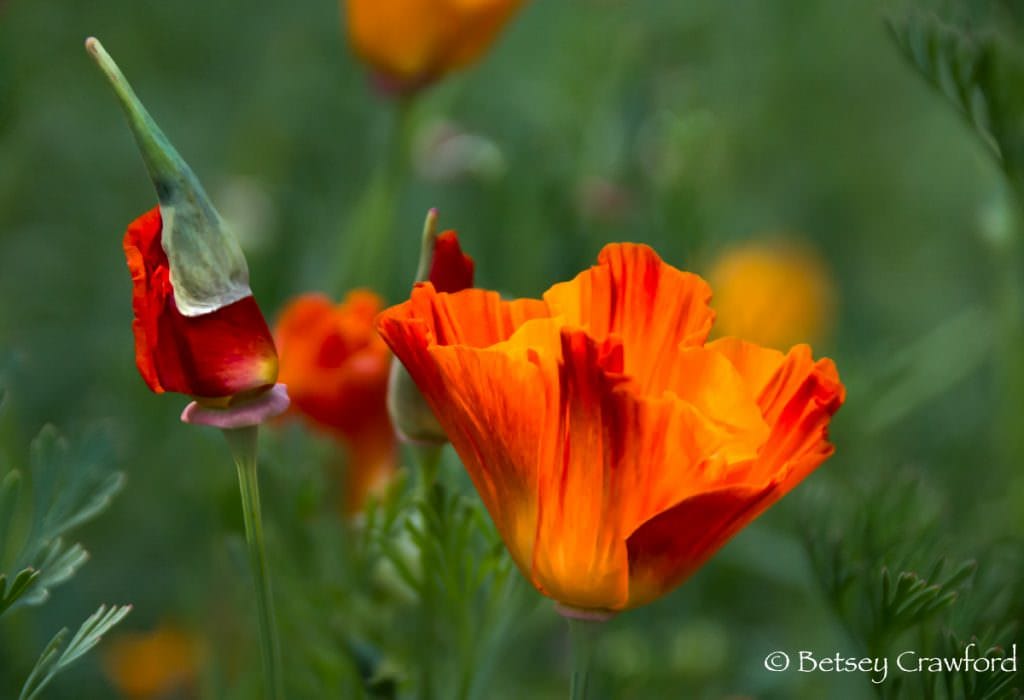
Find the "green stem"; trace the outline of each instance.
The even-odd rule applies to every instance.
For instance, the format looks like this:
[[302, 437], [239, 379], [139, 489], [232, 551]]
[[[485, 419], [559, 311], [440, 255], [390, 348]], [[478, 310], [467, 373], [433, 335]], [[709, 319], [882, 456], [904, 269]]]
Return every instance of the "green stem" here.
[[[433, 497], [443, 445], [412, 444], [410, 448], [419, 469], [417, 491], [424, 513], [434, 512], [439, 518], [443, 518], [444, 512], [435, 508], [436, 501]], [[424, 575], [420, 614], [421, 638], [422, 649], [434, 650], [437, 646], [434, 610], [437, 604], [431, 567], [424, 567]], [[424, 700], [430, 700], [433, 696], [433, 660], [429, 654], [421, 658], [420, 681], [420, 697]], [[429, 552], [423, 551], [420, 557], [427, 557]]]
[[1024, 495], [1024, 481], [1015, 467], [1024, 448], [1019, 422], [1024, 406], [1024, 307], [1024, 242], [1021, 236], [1024, 223], [1024, 192], [1019, 189], [1004, 193], [994, 202], [983, 221], [984, 240], [990, 245], [995, 282], [993, 299], [996, 312], [997, 343], [995, 361], [995, 394], [1000, 404], [995, 414], [994, 457], [1001, 468], [1014, 475], [1014, 481], [1008, 485], [1000, 480], [1001, 492], [1009, 495], [1007, 503], [1015, 515], [1019, 510], [1015, 506]]
[[425, 500], [429, 499], [438, 476], [441, 456], [443, 451], [443, 444], [416, 444], [411, 447], [418, 469], [418, 489], [420, 497]]
[[589, 669], [595, 641], [598, 632], [604, 623], [600, 621], [567, 616], [573, 660], [573, 666], [570, 689], [570, 700], [586, 700], [588, 687]]
[[284, 700], [281, 670], [280, 644], [277, 633], [270, 578], [263, 530], [257, 469], [257, 450], [258, 426], [223, 431], [231, 449], [238, 473], [244, 523], [256, 594], [266, 697], [273, 700]]

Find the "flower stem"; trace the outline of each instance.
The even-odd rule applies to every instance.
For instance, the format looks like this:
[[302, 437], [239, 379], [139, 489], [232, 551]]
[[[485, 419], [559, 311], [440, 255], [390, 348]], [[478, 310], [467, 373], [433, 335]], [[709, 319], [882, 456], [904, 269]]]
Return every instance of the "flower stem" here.
[[[418, 470], [417, 494], [424, 514], [433, 514], [443, 526], [444, 511], [437, 508], [438, 503], [434, 496], [435, 487], [443, 446], [428, 444], [411, 444], [410, 448]], [[424, 572], [423, 586], [420, 603], [420, 644], [423, 649], [437, 649], [436, 628], [435, 607], [438, 603], [431, 573], [433, 566], [426, 566]], [[434, 696], [433, 658], [421, 658], [421, 663], [419, 683], [420, 687], [419, 697], [423, 700], [431, 700]], [[421, 557], [428, 557], [429, 553], [421, 550]], [[434, 564], [442, 564], [445, 562], [430, 562]]]
[[586, 700], [588, 687], [589, 669], [595, 640], [604, 622], [598, 620], [567, 616], [573, 660], [573, 666], [570, 689], [570, 700]]
[[443, 445], [437, 444], [416, 444], [411, 447], [418, 469], [418, 489], [420, 497], [425, 500], [429, 499], [437, 479], [441, 457], [443, 450]]
[[257, 465], [257, 448], [258, 426], [223, 430], [231, 449], [238, 473], [244, 523], [256, 594], [266, 697], [272, 700], [283, 700], [284, 696], [281, 669], [280, 643], [278, 639], [262, 522]]

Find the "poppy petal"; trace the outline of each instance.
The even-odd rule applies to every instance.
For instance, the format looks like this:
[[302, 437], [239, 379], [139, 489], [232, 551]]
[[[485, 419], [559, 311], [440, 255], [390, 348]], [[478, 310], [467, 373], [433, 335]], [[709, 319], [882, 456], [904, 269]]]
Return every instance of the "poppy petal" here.
[[420, 0], [399, 3], [374, 0], [347, 0], [348, 31], [354, 48], [361, 58], [402, 87], [416, 87], [475, 61], [495, 39], [499, 31], [521, 4], [523, 0], [453, 0], [439, 3], [433, 0]]
[[[462, 18], [463, 26], [457, 31], [453, 31], [445, 43], [444, 63], [448, 69], [460, 68], [475, 62], [494, 41], [497, 34], [522, 4], [523, 0], [457, 0], [454, 4]], [[455, 30], [454, 25], [449, 25], [450, 30]]]
[[702, 345], [710, 330], [715, 315], [709, 305], [711, 290], [702, 278], [667, 265], [649, 246], [636, 244], [610, 244], [601, 251], [597, 265], [583, 272], [572, 281], [554, 285], [543, 296], [554, 314], [564, 314], [566, 325], [583, 328], [594, 338], [602, 339], [612, 334], [619, 336], [625, 349], [625, 372], [639, 382], [641, 390], [647, 393], [664, 388], [663, 380], [675, 362], [680, 346], [690, 347]]
[[153, 356], [164, 390], [188, 394], [200, 399], [215, 399], [258, 392], [273, 386], [277, 376], [278, 360], [270, 331], [254, 298], [250, 296], [208, 314], [187, 318], [178, 312], [169, 296], [167, 311], [159, 316], [159, 339]]
[[737, 339], [723, 339], [707, 345], [728, 358], [737, 368], [757, 398], [761, 410], [773, 430], [756, 462], [751, 464], [747, 479], [753, 483], [762, 483], [781, 475], [783, 492], [787, 492], [833, 453], [833, 447], [828, 441], [827, 430], [831, 417], [845, 401], [845, 388], [840, 382], [834, 363], [826, 358], [815, 363], [808, 345], [796, 345], [787, 355]]
[[367, 431], [386, 434], [391, 430], [386, 408], [386, 388], [391, 354], [374, 330], [374, 320], [382, 305], [381, 298], [368, 290], [354, 290], [338, 305], [322, 294], [307, 294], [297, 297], [284, 309], [275, 328], [281, 357], [280, 381], [288, 386], [294, 410], [308, 417], [320, 428], [354, 439]]
[[160, 309], [164, 307], [166, 298], [171, 292], [170, 285], [165, 272], [159, 283], [152, 279], [156, 271], [161, 258], [167, 260], [160, 245], [160, 234], [162, 223], [159, 207], [155, 207], [131, 222], [126, 232], [123, 245], [133, 286], [133, 332], [135, 343], [136, 365], [142, 377], [151, 390], [162, 394], [165, 390], [161, 384], [151, 349], [157, 346], [157, 313], [151, 313], [149, 309]]
[[[537, 300], [502, 301], [498, 294], [471, 288], [455, 294], [438, 294], [430, 282], [417, 284], [409, 301], [384, 311], [377, 320], [379, 333], [406, 368], [460, 456], [517, 564], [528, 576], [536, 524], [536, 471], [540, 446], [549, 443], [549, 411], [551, 378], [543, 375], [554, 367], [552, 358], [541, 360], [536, 349], [530, 354], [521, 339], [533, 332], [527, 321], [547, 315], [547, 305]], [[517, 328], [527, 326], [517, 341], [510, 340]]]
[[543, 457], [542, 452], [552, 441], [555, 409], [552, 377], [544, 376], [553, 372], [553, 363], [522, 352], [508, 352], [501, 350], [457, 346], [433, 346], [428, 352], [429, 374], [424, 371], [424, 364], [406, 364], [464, 465], [513, 558], [525, 575], [529, 576], [537, 522], [537, 469]]
[[429, 344], [448, 345], [466, 345], [472, 347], [486, 347], [506, 340], [527, 320], [548, 316], [548, 308], [543, 302], [531, 299], [504, 300], [495, 292], [472, 288], [453, 294], [438, 293], [430, 281], [414, 286], [410, 300], [387, 310], [378, 319], [379, 330], [397, 355], [404, 360], [400, 351], [391, 342], [390, 337], [404, 335], [397, 325], [419, 325], [423, 328], [415, 334], [426, 336]]
[[789, 397], [758, 460], [759, 468], [763, 474], [775, 473], [780, 480], [782, 492], [788, 492], [834, 452], [834, 447], [828, 440], [828, 428], [832, 417], [845, 400], [845, 388], [840, 382], [833, 362], [826, 358], [817, 362]]
[[627, 542], [630, 578], [628, 607], [633, 608], [650, 602], [670, 591], [690, 576], [731, 538], [780, 496], [776, 486], [754, 487], [740, 485], [699, 493], [681, 502], [646, 522], [630, 535]]
[[713, 350], [702, 348], [683, 348], [676, 354], [676, 361], [663, 380], [672, 393], [700, 410], [704, 415], [733, 438], [722, 446], [722, 457], [730, 462], [752, 458], [768, 437], [770, 429], [743, 378], [727, 358]]
[[123, 244], [133, 284], [133, 326], [137, 367], [149, 387], [155, 392], [171, 391], [219, 401], [264, 390], [275, 383], [277, 375], [277, 356], [272, 337], [261, 312], [253, 297], [249, 296], [206, 314], [188, 317], [180, 313], [175, 303], [166, 256], [161, 246], [161, 220], [159, 208], [154, 208], [131, 223], [126, 232]]
[[610, 339], [595, 341], [582, 331], [564, 328], [560, 332], [560, 360], [553, 383], [558, 393], [549, 419], [552, 437], [543, 444], [539, 462], [550, 467], [541, 471], [538, 482], [539, 502], [536, 543], [533, 551], [532, 574], [534, 582], [544, 593], [566, 605], [580, 608], [617, 609], [623, 605], [629, 589], [622, 520], [614, 515], [627, 496], [620, 487], [624, 474], [609, 458], [616, 436], [607, 432], [606, 414], [613, 410], [613, 391], [629, 380], [622, 373], [621, 345]]
[[428, 278], [438, 292], [452, 293], [473, 287], [475, 263], [471, 257], [462, 252], [456, 231], [445, 231], [435, 239]]
[[729, 456], [736, 440], [732, 432], [707, 416], [693, 405], [672, 394], [654, 398], [637, 395], [628, 383], [615, 390], [606, 405], [605, 428], [608, 462], [618, 485], [618, 507], [614, 515], [622, 519], [625, 533], [631, 533], [644, 522], [699, 491], [714, 489], [735, 467]]
[[[769, 384], [786, 358], [785, 354], [777, 350], [765, 347], [734, 337], [720, 338], [706, 345], [708, 349], [719, 353], [728, 359], [743, 378], [754, 398], [761, 404], [761, 397]], [[763, 412], [766, 407], [762, 403]]]

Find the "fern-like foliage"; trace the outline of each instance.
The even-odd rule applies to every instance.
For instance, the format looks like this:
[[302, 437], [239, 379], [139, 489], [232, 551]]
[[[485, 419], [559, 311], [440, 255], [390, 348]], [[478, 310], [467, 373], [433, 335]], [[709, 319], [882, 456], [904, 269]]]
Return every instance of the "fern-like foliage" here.
[[1019, 196], [1024, 198], [1024, 54], [1019, 37], [1007, 34], [1000, 25], [989, 23], [977, 27], [947, 23], [935, 16], [912, 11], [904, 16], [889, 19], [887, 24], [891, 37], [918, 74], [945, 96], [973, 128], [997, 160]]
[[[978, 584], [978, 565], [974, 560], [960, 561], [949, 555], [938, 533], [943, 531], [940, 502], [914, 475], [908, 473], [888, 477], [883, 485], [859, 495], [844, 490], [841, 496], [824, 496], [802, 529], [806, 547], [823, 593], [851, 638], [868, 657], [893, 659], [900, 651], [915, 650], [923, 657], [947, 659], [962, 658], [966, 644], [973, 642], [973, 658], [1005, 656], [1013, 630], [1000, 630], [983, 638], [962, 642], [952, 630], [962, 628], [973, 631], [983, 628], [993, 612], [1000, 618], [1005, 612], [999, 604], [994, 607]], [[883, 684], [871, 686], [880, 698], [930, 698], [934, 700], [1012, 698], [1020, 680], [1013, 673], [981, 672], [974, 668], [963, 668], [945, 673], [891, 674]]]
[[815, 571], [827, 598], [854, 639], [872, 656], [882, 656], [892, 641], [919, 627], [956, 602], [977, 566], [973, 561], [950, 563], [947, 557], [936, 553], [936, 540], [930, 533], [936, 528], [937, 508], [928, 492], [910, 476], [903, 476], [890, 482], [885, 488], [856, 500], [844, 494], [843, 504], [829, 500], [818, 514], [816, 524], [805, 524], [805, 543]]
[[[942, 675], [935, 678], [937, 687], [932, 697], [940, 697], [939, 693], [944, 691], [947, 698], [962, 698], [966, 700], [1002, 700], [1019, 697], [1021, 692], [1020, 673], [1014, 673], [1002, 670], [1007, 664], [999, 663], [999, 670], [985, 673], [978, 673], [962, 668], [949, 668]], [[1000, 661], [1007, 658], [1012, 650], [994, 640], [1012, 638], [1010, 630], [1003, 630], [998, 632], [991, 632], [981, 637], [962, 639], [949, 630], [944, 636], [940, 656], [944, 658], [958, 659], [965, 658], [970, 646], [972, 658], [981, 658]]]
[[406, 646], [409, 658], [429, 658], [428, 662], [406, 668], [414, 685], [440, 697], [481, 698], [511, 621], [537, 602], [529, 594], [480, 502], [439, 482], [426, 492], [419, 491], [369, 508], [364, 529], [364, 547], [370, 561], [377, 560], [381, 582], [389, 580], [395, 596], [408, 598], [396, 600], [413, 633], [397, 646]]
[[0, 615], [22, 596], [35, 581], [39, 576], [39, 572], [32, 569], [25, 569], [16, 574], [8, 588], [6, 574], [0, 574]]
[[[88, 553], [80, 544], [67, 542], [66, 535], [104, 511], [123, 486], [124, 476], [119, 472], [110, 472], [102, 466], [102, 451], [95, 439], [73, 448], [52, 426], [46, 426], [31, 445], [31, 494], [29, 503], [23, 503], [24, 479], [19, 470], [9, 470], [0, 481], [0, 573], [0, 614], [22, 605], [38, 605], [48, 598], [51, 590], [70, 579], [88, 559]], [[21, 523], [24, 517], [29, 508], [27, 523]], [[17, 536], [19, 528], [24, 534]]]
[[875, 608], [876, 618], [874, 622], [875, 629], [897, 632], [911, 628], [929, 619], [937, 613], [955, 603], [960, 595], [962, 585], [967, 582], [977, 568], [975, 561], [966, 561], [957, 565], [949, 572], [948, 560], [941, 556], [927, 572], [923, 574], [913, 571], [892, 572], [886, 565], [881, 568], [879, 586], [875, 599], [880, 604]]
[[58, 674], [65, 670], [99, 643], [104, 634], [121, 621], [131, 610], [131, 606], [118, 606], [108, 607], [102, 604], [97, 611], [84, 621], [70, 641], [64, 644], [70, 629], [64, 628], [57, 633], [46, 646], [22, 688], [19, 700], [34, 700]]
[[[19, 606], [41, 604], [47, 600], [52, 589], [69, 580], [89, 557], [80, 543], [68, 544], [65, 538], [71, 531], [92, 519], [106, 509], [123, 484], [123, 475], [103, 468], [102, 451], [95, 439], [73, 447], [50, 425], [39, 432], [30, 449], [31, 496], [24, 499], [24, 478], [19, 470], [11, 469], [0, 477], [0, 615]], [[46, 646], [22, 688], [19, 700], [34, 700], [62, 672], [95, 646], [104, 634], [126, 616], [131, 606], [110, 607], [101, 606], [68, 641], [69, 629], [62, 629]]]

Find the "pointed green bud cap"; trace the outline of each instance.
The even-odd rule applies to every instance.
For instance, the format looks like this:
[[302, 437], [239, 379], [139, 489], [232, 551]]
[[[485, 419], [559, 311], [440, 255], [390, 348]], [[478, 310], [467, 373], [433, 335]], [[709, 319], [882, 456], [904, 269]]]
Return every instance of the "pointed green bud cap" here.
[[[387, 401], [388, 413], [399, 437], [404, 441], [428, 444], [445, 444], [447, 437], [406, 369], [397, 358], [392, 357], [388, 384]], [[420, 257], [414, 282], [426, 282], [429, 278], [436, 240], [438, 235], [437, 226], [439, 216], [436, 209], [429, 209], [422, 232]]]
[[421, 237], [421, 249], [414, 283], [429, 281], [434, 253], [434, 249], [438, 235], [438, 227], [439, 213], [436, 208], [430, 208], [425, 219]]
[[107, 77], [128, 118], [129, 124], [157, 193], [162, 221], [161, 242], [168, 259], [175, 302], [180, 312], [188, 317], [210, 313], [251, 295], [247, 264], [240, 246], [230, 233], [193, 172], [166, 138], [142, 104], [118, 67], [97, 39], [90, 37], [85, 43], [86, 49]]
[[[474, 261], [462, 251], [455, 231], [438, 232], [438, 211], [432, 208], [427, 214], [421, 237], [421, 250], [415, 283], [430, 281], [438, 292], [454, 293], [473, 286]], [[416, 442], [442, 444], [447, 441], [447, 437], [409, 373], [397, 358], [393, 358], [388, 386], [387, 405], [392, 422], [400, 436], [405, 440]]]

